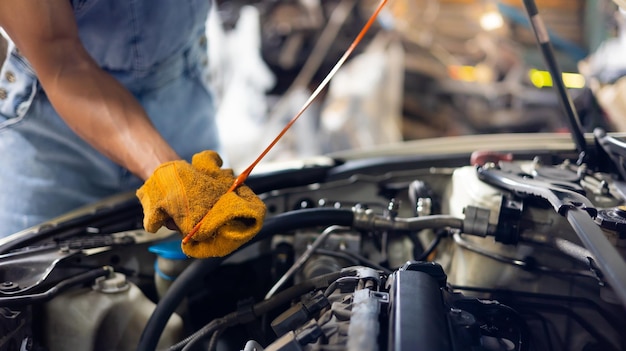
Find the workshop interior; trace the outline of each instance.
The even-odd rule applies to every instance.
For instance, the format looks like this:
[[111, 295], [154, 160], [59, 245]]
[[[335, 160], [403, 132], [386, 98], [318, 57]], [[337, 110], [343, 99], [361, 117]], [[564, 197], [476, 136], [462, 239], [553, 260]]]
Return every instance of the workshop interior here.
[[254, 238], [227, 257], [189, 258], [180, 249], [182, 235], [164, 227], [154, 235], [143, 230], [143, 211], [134, 193], [118, 195], [0, 239], [0, 351], [118, 350], [359, 351], [395, 350], [575, 351], [626, 350], [626, 38], [626, 2], [606, 0], [391, 0], [386, 2], [357, 47], [329, 81], [325, 80], [382, 2], [370, 0], [215, 1], [207, 23], [209, 72], [217, 104], [218, 125], [224, 138], [226, 164], [238, 174], [247, 167], [295, 115], [322, 82], [328, 84], [245, 181], [268, 208], [262, 229]]

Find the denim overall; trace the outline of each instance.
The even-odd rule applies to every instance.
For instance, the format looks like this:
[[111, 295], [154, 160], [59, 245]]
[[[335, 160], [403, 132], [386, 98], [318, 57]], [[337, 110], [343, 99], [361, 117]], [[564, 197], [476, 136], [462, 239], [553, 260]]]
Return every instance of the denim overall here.
[[[208, 86], [207, 49], [205, 24], [211, 0], [72, 0], [81, 41], [93, 58], [108, 72], [126, 86], [141, 103], [156, 127], [182, 158], [189, 160], [194, 153], [207, 149], [220, 151], [212, 97]], [[29, 64], [11, 43], [0, 74], [0, 238], [65, 213], [73, 209], [121, 192], [133, 190], [142, 184], [141, 180], [103, 156], [72, 132], [54, 110]]]

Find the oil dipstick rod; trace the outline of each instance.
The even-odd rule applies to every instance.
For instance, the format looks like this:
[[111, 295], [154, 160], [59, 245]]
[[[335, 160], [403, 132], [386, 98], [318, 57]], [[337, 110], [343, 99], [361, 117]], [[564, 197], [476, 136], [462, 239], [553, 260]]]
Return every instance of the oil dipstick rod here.
[[[259, 163], [295, 122], [306, 110], [318, 96], [321, 92], [328, 84], [332, 78], [352, 53], [363, 38], [376, 19], [378, 15], [384, 7], [388, 0], [381, 0], [377, 7], [357, 36], [343, 55], [324, 79], [314, 91], [298, 112], [287, 124], [275, 138], [263, 151], [235, 180], [226, 193], [233, 191], [239, 186], [243, 184], [257, 164]], [[187, 243], [199, 229], [203, 222], [201, 219], [182, 240], [183, 244]]]
[[297, 114], [293, 117], [276, 137], [265, 149], [235, 180], [228, 192], [232, 191], [245, 182], [248, 177], [257, 164], [259, 163], [295, 122], [306, 110], [312, 103], [326, 86], [361, 41], [387, 2], [387, 0], [382, 0], [379, 4], [376, 9], [352, 43], [343, 55], [324, 79], [307, 100]]

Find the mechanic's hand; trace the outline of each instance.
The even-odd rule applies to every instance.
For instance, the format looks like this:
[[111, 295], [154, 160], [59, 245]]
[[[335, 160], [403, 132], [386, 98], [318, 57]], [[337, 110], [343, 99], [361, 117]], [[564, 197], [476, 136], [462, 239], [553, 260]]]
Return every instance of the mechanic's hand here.
[[235, 180], [231, 169], [220, 169], [223, 161], [215, 151], [204, 151], [193, 156], [191, 164], [183, 160], [167, 162], [158, 167], [137, 192], [144, 211], [144, 227], [149, 232], [155, 232], [172, 220], [184, 236], [188, 233], [201, 221], [200, 227], [187, 243], [181, 244], [185, 254], [197, 258], [224, 256], [230, 253], [251, 239], [261, 229], [266, 209], [264, 203], [245, 185], [240, 186], [231, 192], [226, 193]]

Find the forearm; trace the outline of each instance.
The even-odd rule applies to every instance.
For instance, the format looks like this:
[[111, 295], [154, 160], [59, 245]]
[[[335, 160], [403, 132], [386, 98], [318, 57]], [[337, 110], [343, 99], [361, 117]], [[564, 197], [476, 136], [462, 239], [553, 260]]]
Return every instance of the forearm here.
[[22, 53], [31, 63], [44, 89], [56, 111], [76, 133], [103, 154], [144, 180], [148, 178], [160, 163], [180, 158], [155, 129], [141, 106], [131, 93], [110, 75], [98, 67], [81, 44], [70, 4], [67, 0], [48, 0], [43, 2], [38, 0], [0, 0], [0, 24], [8, 33]]
[[59, 114], [76, 133], [103, 154], [144, 180], [151, 175], [153, 170], [164, 162], [180, 158], [155, 129], [143, 109], [134, 97], [110, 75], [100, 69], [92, 62], [83, 58], [76, 62], [66, 60], [56, 65], [58, 71], [40, 75], [41, 83], [51, 102]]

